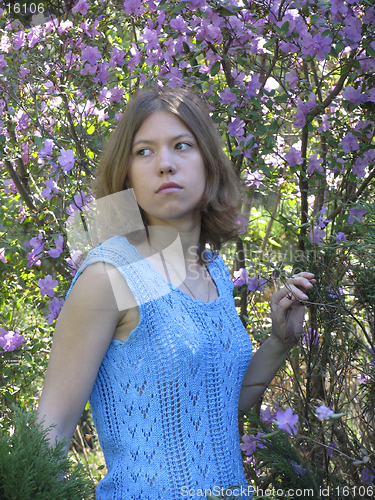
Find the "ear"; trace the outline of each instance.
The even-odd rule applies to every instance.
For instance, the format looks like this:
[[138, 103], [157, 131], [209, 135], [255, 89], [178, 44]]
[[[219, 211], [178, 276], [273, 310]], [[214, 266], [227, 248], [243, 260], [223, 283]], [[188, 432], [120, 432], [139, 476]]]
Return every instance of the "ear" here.
[[126, 177], [124, 185], [125, 185], [126, 189], [129, 189], [131, 186], [130, 179], [129, 181], [128, 177]]

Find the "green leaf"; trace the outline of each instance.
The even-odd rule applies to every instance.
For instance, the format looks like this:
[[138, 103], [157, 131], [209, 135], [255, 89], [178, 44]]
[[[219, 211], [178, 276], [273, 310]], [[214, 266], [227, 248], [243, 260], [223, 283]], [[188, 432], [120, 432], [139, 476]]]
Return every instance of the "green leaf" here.
[[282, 25], [280, 33], [281, 36], [285, 36], [288, 33], [289, 29], [289, 22], [287, 21]]
[[94, 125], [90, 125], [88, 129], [87, 128], [87, 133], [88, 135], [92, 135], [95, 131], [95, 129]]
[[375, 50], [368, 44], [364, 44], [364, 47], [366, 51], [366, 55], [370, 57], [375, 58]]
[[287, 95], [289, 94], [281, 94], [283, 95], [279, 95], [274, 98], [275, 101], [278, 102], [285, 102], [287, 101], [289, 96]]
[[273, 45], [274, 45], [274, 43], [280, 38], [275, 36], [276, 37], [271, 38], [267, 43], [263, 45], [263, 48], [267, 48]]
[[171, 12], [174, 13], [178, 13], [182, 11], [186, 6], [186, 2], [179, 2], [176, 6]]
[[33, 357], [31, 356], [29, 352], [26, 351], [24, 354], [24, 359], [29, 363], [31, 363], [33, 361]]
[[211, 76], [215, 76], [219, 72], [221, 67], [221, 63], [220, 61], [216, 61], [214, 65], [212, 67], [210, 72]]

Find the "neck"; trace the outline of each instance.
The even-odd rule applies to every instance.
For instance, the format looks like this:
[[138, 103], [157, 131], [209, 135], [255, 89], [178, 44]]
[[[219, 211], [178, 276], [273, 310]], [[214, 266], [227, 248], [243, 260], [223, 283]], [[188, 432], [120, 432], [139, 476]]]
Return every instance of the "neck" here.
[[200, 216], [193, 221], [149, 221], [153, 223], [148, 228], [150, 239], [150, 243], [159, 251], [164, 249], [176, 241], [176, 249], [177, 247], [177, 242], [181, 244], [184, 259], [187, 265], [196, 263], [198, 259], [197, 249], [198, 250], [201, 226], [200, 225], [201, 221]]

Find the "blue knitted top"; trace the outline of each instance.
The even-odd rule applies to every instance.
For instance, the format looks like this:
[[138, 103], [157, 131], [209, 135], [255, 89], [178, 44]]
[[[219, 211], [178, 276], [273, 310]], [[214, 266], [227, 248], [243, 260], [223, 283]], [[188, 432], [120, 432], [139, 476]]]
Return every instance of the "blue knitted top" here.
[[103, 261], [116, 266], [126, 281], [139, 307], [139, 323], [124, 343], [113, 339], [101, 364], [90, 398], [91, 409], [108, 470], [107, 474], [98, 484], [95, 495], [98, 500], [178, 500], [204, 495], [200, 492], [216, 494], [222, 493], [221, 488], [242, 484], [249, 490], [244, 474], [240, 450], [238, 423], [238, 405], [241, 383], [252, 354], [251, 342], [235, 308], [229, 271], [218, 254], [207, 268], [218, 289], [218, 299], [207, 303], [194, 299], [163, 279], [129, 242], [125, 237], [115, 236], [90, 251], [74, 278], [68, 293], [83, 270], [90, 264]]

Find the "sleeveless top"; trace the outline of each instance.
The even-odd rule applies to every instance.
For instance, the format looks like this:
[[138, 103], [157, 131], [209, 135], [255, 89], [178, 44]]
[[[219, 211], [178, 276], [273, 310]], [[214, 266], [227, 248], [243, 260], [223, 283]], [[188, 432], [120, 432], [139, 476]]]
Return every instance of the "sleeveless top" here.
[[[222, 488], [243, 484], [242, 492], [251, 490], [244, 474], [240, 449], [238, 422], [238, 406], [241, 383], [252, 354], [251, 342], [235, 308], [233, 296], [233, 284], [229, 277], [229, 271], [219, 255], [207, 264], [207, 268], [218, 289], [218, 299], [207, 303], [194, 299], [164, 279], [138, 251], [125, 237], [115, 236], [90, 251], [74, 277], [67, 296], [78, 277], [89, 264], [102, 261], [113, 265], [122, 273], [139, 307], [139, 325], [129, 333], [127, 341], [112, 340], [101, 365], [89, 400], [94, 421], [109, 473], [97, 484], [96, 495], [97, 500], [179, 500], [207, 494], [223, 494]], [[237, 498], [250, 498], [251, 492]]]

